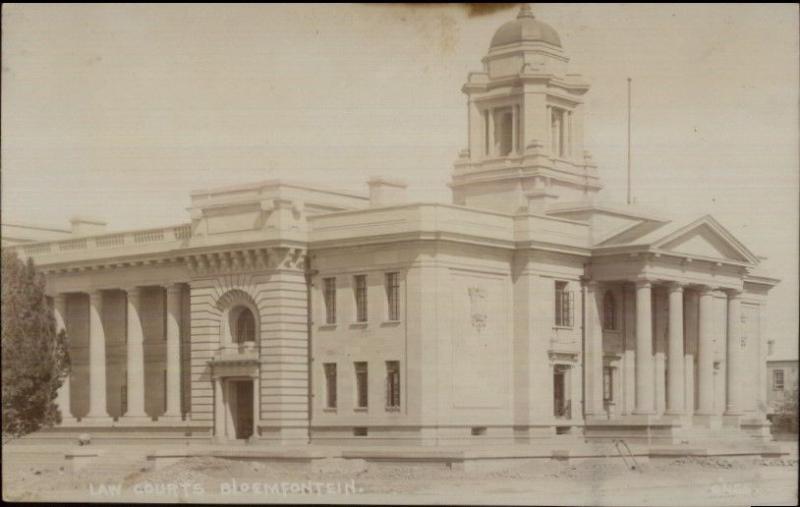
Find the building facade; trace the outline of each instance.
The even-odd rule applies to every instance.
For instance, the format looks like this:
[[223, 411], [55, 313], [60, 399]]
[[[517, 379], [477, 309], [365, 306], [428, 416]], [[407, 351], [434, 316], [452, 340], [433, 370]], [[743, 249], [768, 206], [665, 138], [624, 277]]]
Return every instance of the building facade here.
[[590, 84], [570, 71], [558, 34], [523, 6], [517, 18], [497, 29], [480, 72], [470, 73], [462, 89], [468, 98], [469, 144], [455, 162], [452, 179], [453, 204], [409, 202], [403, 182], [379, 177], [368, 180], [369, 193], [345, 193], [287, 181], [271, 181], [192, 192], [189, 222], [169, 227], [112, 233], [80, 230], [67, 238], [11, 245], [22, 257], [31, 257], [46, 274], [57, 322], [70, 336], [73, 369], [58, 398], [64, 421], [56, 431], [78, 430], [119, 436], [125, 434], [226, 441], [343, 443], [354, 441], [431, 445], [482, 442], [526, 442], [563, 434], [597, 439], [621, 436], [674, 441], [715, 436], [767, 438], [765, 329], [767, 293], [778, 281], [758, 272], [759, 258], [709, 215], [681, 221], [635, 207], [603, 203], [599, 172], [583, 145], [584, 97]]
[[780, 413], [783, 409], [785, 404], [793, 397], [796, 399], [798, 395], [798, 382], [800, 378], [798, 371], [798, 359], [783, 359], [767, 358], [767, 410], [768, 418], [772, 418], [776, 413]]

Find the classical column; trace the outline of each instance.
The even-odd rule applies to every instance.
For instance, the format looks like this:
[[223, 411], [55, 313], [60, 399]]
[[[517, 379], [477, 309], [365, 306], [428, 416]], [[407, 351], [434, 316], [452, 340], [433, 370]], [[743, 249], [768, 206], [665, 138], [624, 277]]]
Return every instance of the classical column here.
[[89, 384], [89, 411], [86, 417], [91, 418], [110, 419], [107, 408], [106, 383], [106, 348], [104, 328], [102, 320], [102, 307], [103, 299], [101, 290], [93, 290], [89, 295]]
[[222, 378], [217, 377], [212, 379], [214, 390], [214, 435], [217, 440], [223, 440], [225, 437], [226, 419], [225, 410], [225, 402], [226, 402], [223, 390]]
[[656, 414], [664, 414], [666, 411], [666, 398], [667, 392], [666, 371], [668, 312], [667, 292], [660, 287], [652, 287], [652, 305], [651, 309], [653, 336], [653, 379], [655, 395], [654, 405]]
[[510, 155], [516, 155], [518, 152], [518, 114], [517, 109], [519, 108], [515, 105], [516, 106], [512, 106], [512, 149]]
[[181, 385], [180, 331], [181, 309], [181, 292], [182, 286], [178, 284], [173, 284], [166, 287], [167, 310], [166, 315], [166, 384], [166, 410], [163, 417], [181, 420]]
[[727, 294], [727, 320], [726, 389], [727, 396], [726, 415], [740, 415], [742, 411], [742, 398], [743, 392], [746, 388], [746, 380], [742, 375], [741, 364], [742, 360], [741, 329], [741, 291], [729, 290]]
[[695, 408], [695, 358], [697, 353], [698, 311], [699, 299], [696, 291], [692, 290], [685, 293], [685, 312], [684, 317], [686, 325], [685, 328], [684, 367], [685, 389], [685, 396], [684, 400], [686, 413], [692, 415]]
[[[62, 384], [59, 388], [57, 394], [56, 403], [61, 414], [61, 424], [70, 421], [74, 421], [71, 411], [71, 402], [70, 387], [71, 373], [67, 372]], [[66, 330], [66, 294], [57, 294], [53, 297], [54, 307], [54, 316], [56, 324], [56, 333]]]
[[667, 414], [685, 414], [684, 393], [684, 338], [683, 305], [683, 287], [679, 284], [673, 283], [668, 286], [669, 304], [668, 349], [668, 369]]
[[697, 414], [712, 415], [714, 411], [714, 357], [713, 336], [714, 332], [713, 315], [713, 295], [710, 287], [702, 287], [699, 292], [698, 339], [698, 403]]
[[623, 289], [623, 307], [624, 311], [623, 316], [625, 342], [624, 353], [624, 361], [623, 365], [625, 400], [625, 414], [633, 414], [635, 410], [635, 326], [636, 315], [635, 312], [635, 293], [632, 286], [626, 284]]
[[141, 421], [148, 419], [145, 409], [144, 347], [144, 336], [140, 312], [141, 306], [141, 297], [142, 289], [138, 287], [125, 288], [127, 300], [127, 410], [123, 417], [127, 420], [139, 419]]
[[260, 411], [260, 376], [256, 375], [253, 379], [253, 428], [252, 439], [259, 439]]
[[654, 402], [655, 388], [653, 380], [652, 326], [651, 281], [641, 280], [636, 282], [636, 366], [635, 370], [636, 384], [636, 414], [654, 414]]
[[489, 124], [489, 142], [490, 156], [495, 157], [497, 156], [498, 152], [496, 144], [496, 130], [494, 110], [489, 108], [488, 112]]
[[599, 307], [601, 299], [600, 288], [597, 282], [589, 281], [586, 285], [586, 335], [585, 360], [586, 376], [585, 381], [586, 411], [587, 415], [599, 416], [604, 414], [603, 393], [603, 354], [602, 327], [600, 319]]

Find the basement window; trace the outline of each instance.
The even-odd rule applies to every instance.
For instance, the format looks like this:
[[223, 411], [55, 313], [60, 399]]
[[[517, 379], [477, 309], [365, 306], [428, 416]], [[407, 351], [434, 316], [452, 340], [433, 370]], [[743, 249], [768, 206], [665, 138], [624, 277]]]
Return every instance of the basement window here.
[[353, 430], [353, 435], [363, 437], [368, 436], [368, 429], [365, 427], [354, 427]]
[[471, 435], [474, 436], [482, 436], [486, 434], [487, 428], [485, 427], [475, 427], [471, 428]]

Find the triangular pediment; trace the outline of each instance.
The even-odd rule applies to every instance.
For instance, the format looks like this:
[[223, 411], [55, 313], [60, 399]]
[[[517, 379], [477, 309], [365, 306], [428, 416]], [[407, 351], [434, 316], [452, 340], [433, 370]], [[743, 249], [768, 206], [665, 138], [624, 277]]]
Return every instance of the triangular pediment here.
[[716, 259], [755, 264], [759, 263], [757, 257], [710, 216], [706, 216], [661, 238], [651, 244], [651, 248], [666, 252], [695, 257]]

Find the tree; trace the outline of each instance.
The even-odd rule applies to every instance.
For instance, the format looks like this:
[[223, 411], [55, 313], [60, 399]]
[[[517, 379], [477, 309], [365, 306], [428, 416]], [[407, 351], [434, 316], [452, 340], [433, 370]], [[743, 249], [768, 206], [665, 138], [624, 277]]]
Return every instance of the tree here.
[[43, 427], [50, 427], [62, 420], [55, 400], [59, 389], [69, 372], [68, 342], [64, 330], [56, 334], [56, 323], [45, 293], [45, 281], [43, 275], [37, 271], [31, 259], [26, 263], [20, 260], [15, 251], [2, 250], [2, 293], [0, 301], [2, 308], [1, 334], [2, 358], [2, 434], [3, 442], [38, 430]]
[[774, 432], [796, 434], [798, 430], [798, 386], [796, 384], [784, 392], [784, 399], [776, 409], [775, 415], [773, 417]]

